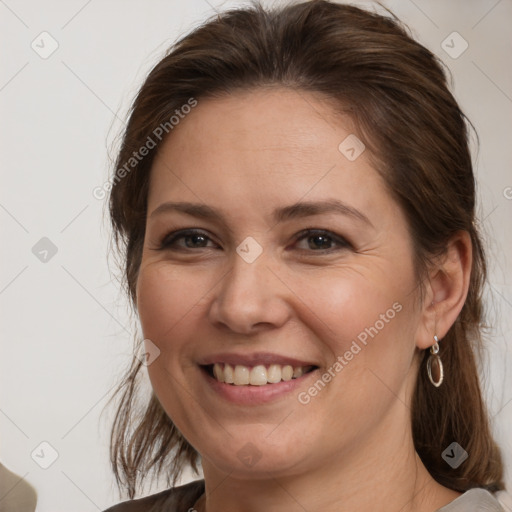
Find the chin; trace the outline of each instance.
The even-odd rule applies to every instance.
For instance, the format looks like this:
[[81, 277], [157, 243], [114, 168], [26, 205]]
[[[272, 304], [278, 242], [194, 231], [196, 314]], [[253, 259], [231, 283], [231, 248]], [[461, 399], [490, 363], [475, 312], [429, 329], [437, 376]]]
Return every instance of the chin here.
[[203, 467], [207, 473], [209, 464], [214, 466], [219, 470], [239, 479], [267, 479], [271, 477], [279, 477], [300, 472], [301, 467], [309, 457], [299, 450], [305, 448], [299, 435], [295, 438], [289, 435], [285, 438], [278, 436], [271, 440], [267, 438], [272, 429], [266, 428], [266, 436], [246, 435], [240, 438], [233, 438], [229, 437], [222, 443], [215, 444], [220, 448], [216, 450], [205, 449], [202, 456]]

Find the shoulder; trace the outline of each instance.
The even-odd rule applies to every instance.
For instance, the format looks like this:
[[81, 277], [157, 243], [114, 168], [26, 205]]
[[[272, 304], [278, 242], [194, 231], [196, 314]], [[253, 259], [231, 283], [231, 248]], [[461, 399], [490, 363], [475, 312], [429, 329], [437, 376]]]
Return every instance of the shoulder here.
[[467, 491], [452, 502], [438, 510], [437, 512], [504, 512], [504, 510], [500, 503], [491, 493], [484, 489], [480, 488], [474, 488]]
[[185, 512], [194, 505], [195, 501], [204, 493], [204, 480], [197, 480], [184, 485], [172, 488], [150, 496], [134, 500], [125, 501], [107, 509], [103, 512], [173, 512], [178, 509], [181, 512]]

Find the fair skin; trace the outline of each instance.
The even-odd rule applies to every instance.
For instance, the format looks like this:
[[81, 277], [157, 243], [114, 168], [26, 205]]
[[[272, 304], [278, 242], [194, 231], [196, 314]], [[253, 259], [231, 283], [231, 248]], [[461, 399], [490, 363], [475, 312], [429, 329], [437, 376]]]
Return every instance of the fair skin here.
[[[442, 340], [462, 308], [467, 293], [472, 249], [466, 232], [454, 237], [445, 256], [427, 277], [423, 304], [418, 303], [418, 282], [412, 267], [413, 248], [404, 216], [369, 161], [368, 149], [352, 162], [337, 147], [354, 129], [349, 120], [333, 114], [332, 106], [317, 95], [280, 88], [236, 93], [222, 98], [202, 100], [165, 141], [152, 168], [145, 239], [137, 286], [137, 307], [144, 335], [162, 351], [148, 369], [152, 386], [162, 406], [190, 444], [201, 454], [207, 492], [196, 505], [197, 511], [333, 511], [432, 512], [460, 495], [434, 482], [414, 451], [410, 421], [410, 405], [421, 352], [432, 345], [434, 333]], [[235, 363], [257, 362], [262, 353], [267, 354], [266, 364], [279, 357], [314, 365], [315, 370], [287, 383], [242, 386], [217, 382], [203, 366], [228, 357]], [[336, 199], [367, 217], [331, 212], [273, 219], [275, 208]], [[353, 357], [345, 357], [342, 369], [317, 393], [307, 391], [349, 350], [357, 336], [372, 326], [377, 330]], [[165, 202], [201, 203], [218, 211], [222, 218], [204, 218], [170, 209], [155, 210]], [[236, 250], [247, 237], [252, 237], [263, 251], [251, 263]], [[162, 250], [159, 245], [168, 233], [191, 228], [199, 230], [199, 236], [184, 236]], [[325, 232], [297, 237], [307, 227]], [[307, 404], [298, 400], [300, 392], [311, 397]], [[267, 389], [281, 389], [273, 396]]]

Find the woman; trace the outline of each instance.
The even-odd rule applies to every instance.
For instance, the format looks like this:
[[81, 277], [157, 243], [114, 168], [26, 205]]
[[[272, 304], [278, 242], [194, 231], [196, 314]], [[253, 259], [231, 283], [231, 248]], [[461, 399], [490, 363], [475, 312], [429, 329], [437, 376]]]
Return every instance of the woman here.
[[[429, 51], [410, 38], [396, 20], [353, 7], [318, 0], [267, 11], [257, 6], [223, 13], [179, 41], [148, 76], [133, 105], [112, 183], [110, 210], [115, 239], [122, 254], [127, 288], [141, 323], [145, 345], [119, 389], [121, 399], [112, 434], [112, 462], [117, 480], [132, 499], [143, 478], [164, 472], [174, 483], [183, 467], [201, 465], [205, 479], [113, 507], [109, 511], [176, 510], [419, 511], [502, 510], [493, 493], [504, 488], [500, 453], [493, 440], [479, 386], [474, 353], [480, 345], [481, 292], [487, 270], [475, 218], [475, 187], [464, 116], [448, 89], [441, 65]], [[138, 416], [134, 414], [138, 377], [146, 365], [154, 392]]]

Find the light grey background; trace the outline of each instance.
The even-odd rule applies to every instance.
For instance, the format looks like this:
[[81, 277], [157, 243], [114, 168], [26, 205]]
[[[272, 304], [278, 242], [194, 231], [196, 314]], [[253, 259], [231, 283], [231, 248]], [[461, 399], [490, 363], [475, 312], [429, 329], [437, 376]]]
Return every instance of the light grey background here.
[[[106, 181], [110, 164], [107, 149], [114, 146], [129, 104], [143, 78], [173, 40], [215, 12], [242, 2], [155, 0], [94, 0], [46, 1], [0, 0], [0, 37], [1, 173], [0, 208], [2, 255], [0, 270], [0, 303], [3, 351], [0, 361], [0, 461], [38, 489], [38, 512], [101, 510], [119, 500], [110, 471], [107, 452], [109, 412], [99, 418], [110, 391], [131, 358], [132, 330], [124, 301], [106, 263], [108, 231], [102, 217], [103, 202], [93, 197], [92, 190]], [[455, 95], [480, 134], [481, 148], [475, 158], [480, 194], [480, 218], [485, 229], [491, 273], [488, 301], [491, 327], [483, 369], [485, 388], [496, 434], [505, 454], [508, 485], [512, 484], [512, 393], [510, 344], [512, 307], [512, 196], [511, 147], [512, 79], [510, 22], [512, 18], [512, 0], [493, 0], [399, 0], [383, 2], [411, 27], [416, 38], [443, 59], [453, 73]], [[35, 245], [45, 236], [57, 247], [57, 253], [43, 262], [32, 252]], [[464, 42], [452, 33], [456, 30], [470, 46], [455, 59], [441, 47], [452, 46], [452, 55], [462, 49]], [[51, 462], [52, 450], [40, 442], [48, 442], [59, 456], [47, 470], [35, 463]], [[51, 50], [52, 38], [59, 44], [57, 50], [45, 60], [39, 54]], [[39, 35], [46, 30], [52, 37]]]

